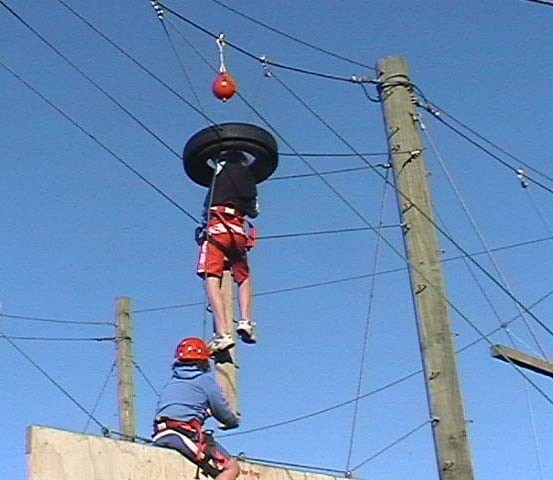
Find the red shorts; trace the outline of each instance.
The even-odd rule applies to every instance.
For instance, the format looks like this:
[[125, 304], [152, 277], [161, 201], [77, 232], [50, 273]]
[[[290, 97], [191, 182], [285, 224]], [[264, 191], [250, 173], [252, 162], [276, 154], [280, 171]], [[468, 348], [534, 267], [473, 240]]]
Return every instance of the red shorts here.
[[217, 233], [211, 237], [226, 250], [231, 251], [238, 249], [242, 254], [231, 255], [230, 259], [216, 244], [204, 241], [200, 249], [197, 271], [198, 275], [202, 277], [209, 276], [214, 276], [222, 278], [224, 269], [230, 269], [235, 282], [239, 284], [249, 277], [250, 273], [247, 259], [246, 248], [246, 244], [247, 240], [246, 236], [238, 233]]

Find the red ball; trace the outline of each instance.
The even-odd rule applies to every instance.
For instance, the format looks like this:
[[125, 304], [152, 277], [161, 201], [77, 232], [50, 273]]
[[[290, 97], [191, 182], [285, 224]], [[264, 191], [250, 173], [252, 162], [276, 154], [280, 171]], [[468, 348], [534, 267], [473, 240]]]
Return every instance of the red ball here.
[[226, 101], [232, 97], [236, 92], [237, 87], [236, 82], [230, 74], [226, 73], [220, 73], [215, 80], [212, 85], [212, 90], [214, 95], [219, 99], [223, 101]]

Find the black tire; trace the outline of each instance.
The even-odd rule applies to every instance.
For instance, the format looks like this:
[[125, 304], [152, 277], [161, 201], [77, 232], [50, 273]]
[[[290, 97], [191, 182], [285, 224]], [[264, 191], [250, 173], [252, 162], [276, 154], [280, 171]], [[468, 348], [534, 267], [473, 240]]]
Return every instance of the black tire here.
[[278, 164], [278, 148], [274, 137], [267, 131], [255, 125], [243, 123], [226, 123], [205, 128], [193, 135], [185, 145], [183, 153], [183, 161], [185, 172], [195, 182], [203, 186], [209, 187], [212, 181], [213, 169], [207, 162], [211, 159], [216, 159], [222, 150], [237, 150], [242, 151], [252, 158], [251, 168], [257, 183], [264, 181], [274, 172]]

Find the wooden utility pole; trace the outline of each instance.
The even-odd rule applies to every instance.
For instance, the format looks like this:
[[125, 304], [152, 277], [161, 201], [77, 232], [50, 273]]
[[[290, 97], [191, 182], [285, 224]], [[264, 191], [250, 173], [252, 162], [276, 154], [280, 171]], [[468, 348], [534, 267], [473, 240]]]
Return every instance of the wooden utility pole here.
[[118, 392], [119, 420], [119, 429], [124, 438], [128, 440], [134, 441], [135, 437], [134, 377], [134, 365], [132, 345], [132, 333], [131, 302], [129, 297], [118, 297], [116, 301], [117, 350]]
[[[238, 389], [238, 375], [237, 350], [235, 346], [233, 348], [215, 355], [215, 368], [217, 380], [229, 401], [232, 408], [235, 412], [239, 412]], [[225, 309], [226, 331], [231, 333], [235, 342], [237, 341], [234, 325], [234, 308], [233, 281], [232, 276], [229, 270], [225, 270], [223, 274], [222, 283], [221, 287], [223, 294]]]
[[378, 70], [381, 83], [379, 92], [385, 119], [387, 137], [395, 180], [398, 202], [403, 229], [405, 249], [409, 263], [409, 272], [422, 355], [428, 400], [440, 480], [470, 480], [474, 478], [467, 435], [466, 423], [462, 402], [444, 283], [441, 267], [441, 255], [435, 229], [422, 144], [417, 126], [418, 118], [413, 99], [413, 92], [405, 59], [401, 57], [387, 57], [378, 62]]

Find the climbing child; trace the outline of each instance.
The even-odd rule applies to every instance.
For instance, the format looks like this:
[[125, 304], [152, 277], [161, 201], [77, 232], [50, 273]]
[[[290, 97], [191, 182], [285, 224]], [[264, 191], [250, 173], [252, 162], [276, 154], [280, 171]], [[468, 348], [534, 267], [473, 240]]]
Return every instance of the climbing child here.
[[245, 217], [256, 218], [259, 212], [255, 177], [249, 167], [246, 155], [242, 151], [230, 150], [222, 152], [215, 163], [214, 178], [208, 191], [204, 205], [204, 213], [205, 225], [198, 230], [197, 239], [201, 247], [197, 271], [199, 276], [205, 279], [205, 287], [214, 317], [215, 336], [209, 346], [213, 353], [222, 352], [234, 346], [233, 337], [229, 330], [229, 323], [225, 316], [225, 307], [221, 284], [224, 269], [229, 268], [238, 287], [238, 297], [240, 316], [236, 332], [245, 343], [256, 343], [253, 334], [254, 324], [250, 315], [251, 278], [247, 255], [248, 250], [253, 246], [254, 236], [253, 226]]

